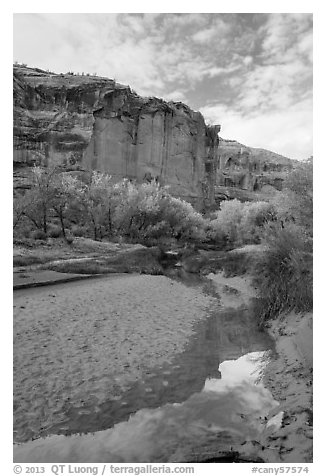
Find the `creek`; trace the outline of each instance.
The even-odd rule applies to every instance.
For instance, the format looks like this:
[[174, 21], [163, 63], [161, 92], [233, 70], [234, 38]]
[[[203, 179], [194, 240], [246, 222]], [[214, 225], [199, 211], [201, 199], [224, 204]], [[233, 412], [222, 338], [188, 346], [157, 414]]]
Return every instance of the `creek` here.
[[219, 287], [211, 281], [180, 271], [174, 278], [185, 286], [202, 290], [216, 301], [206, 317], [195, 324], [194, 331], [183, 351], [175, 354], [173, 360], [153, 368], [149, 368], [122, 394], [113, 399], [108, 399], [97, 406], [95, 411], [93, 406], [68, 406], [64, 420], [52, 425], [43, 436], [48, 436], [15, 447], [15, 461], [44, 462], [149, 462], [232, 461], [232, 448], [248, 440], [256, 440], [264, 427], [267, 414], [278, 405], [268, 390], [262, 385], [261, 380], [266, 365], [273, 356], [273, 342], [267, 334], [258, 330], [250, 305], [221, 306], [221, 291], [232, 296], [235, 290]]

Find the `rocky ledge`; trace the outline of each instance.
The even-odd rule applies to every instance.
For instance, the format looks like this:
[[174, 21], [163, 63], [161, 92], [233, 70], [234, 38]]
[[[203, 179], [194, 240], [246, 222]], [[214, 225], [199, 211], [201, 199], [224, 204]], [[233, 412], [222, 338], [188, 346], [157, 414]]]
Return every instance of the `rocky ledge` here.
[[296, 163], [296, 161], [270, 151], [264, 149], [248, 147], [234, 140], [227, 140], [220, 137], [219, 144], [215, 190], [215, 197], [217, 201], [236, 198], [242, 200], [256, 200], [267, 198], [277, 190], [282, 190], [283, 182], [287, 174], [292, 170]]

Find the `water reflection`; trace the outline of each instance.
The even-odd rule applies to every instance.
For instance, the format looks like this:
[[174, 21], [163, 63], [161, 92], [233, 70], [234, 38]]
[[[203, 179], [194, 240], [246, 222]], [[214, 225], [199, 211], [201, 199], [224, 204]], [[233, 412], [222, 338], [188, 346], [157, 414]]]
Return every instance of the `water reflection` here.
[[67, 437], [62, 435], [57, 435], [27, 443], [15, 449], [14, 460], [28, 462], [157, 462], [190, 461], [195, 453], [200, 452], [203, 447], [212, 446], [218, 451], [229, 449], [232, 444], [254, 437], [264, 428], [263, 417], [278, 404], [267, 389], [258, 381], [260, 373], [268, 361], [269, 353], [263, 352], [253, 352], [231, 361], [224, 361], [219, 367], [221, 378], [208, 378], [202, 391], [194, 394], [182, 403], [167, 404], [155, 409], [142, 409], [130, 417], [128, 421], [116, 424], [113, 428], [93, 434]]
[[[128, 420], [131, 415], [144, 408], [156, 408], [161, 407], [168, 403], [182, 403], [194, 394], [200, 392], [204, 387], [207, 378], [220, 380], [223, 366], [219, 367], [221, 362], [236, 360], [242, 355], [252, 353], [256, 356], [261, 352], [272, 348], [273, 342], [267, 334], [259, 331], [249, 309], [239, 309], [230, 308], [213, 310], [206, 319], [196, 323], [193, 335], [184, 351], [175, 355], [171, 361], [167, 361], [161, 367], [149, 368], [144, 372], [142, 379], [132, 384], [129, 389], [118, 395], [115, 400], [109, 399], [103, 403], [99, 403], [90, 401], [79, 407], [70, 403], [66, 405], [64, 420], [58, 422], [42, 432], [40, 436], [55, 434], [72, 435], [78, 433], [84, 433], [95, 432], [113, 427], [117, 423]], [[244, 368], [239, 367], [239, 371], [247, 375]], [[244, 367], [245, 363], [244, 359], [238, 364]]]
[[[220, 307], [220, 291], [207, 280], [203, 290], [216, 298], [217, 305], [206, 319], [197, 323], [187, 348], [160, 367], [145, 369], [142, 379], [132, 384], [129, 389], [115, 398], [100, 404], [90, 402], [82, 407], [68, 405], [65, 414], [65, 418], [46, 431], [50, 436], [16, 446], [14, 452], [14, 462], [179, 462], [196, 461], [196, 455], [213, 455], [220, 451], [229, 451], [232, 446], [248, 439], [255, 439], [266, 423], [264, 418], [277, 404], [270, 393], [259, 381], [270, 356], [273, 343], [269, 336], [259, 331], [247, 305], [237, 309]], [[186, 279], [182, 276], [183, 283], [190, 286], [203, 286], [196, 276]], [[88, 434], [76, 435], [80, 432]]]
[[[220, 386], [223, 385], [229, 385], [246, 381], [252, 383], [257, 384], [261, 381], [265, 367], [270, 362], [272, 355], [271, 351], [250, 352], [244, 355], [235, 360], [227, 360], [221, 363], [218, 370], [220, 371], [222, 380], [216, 383]], [[208, 380], [206, 385], [212, 381]]]

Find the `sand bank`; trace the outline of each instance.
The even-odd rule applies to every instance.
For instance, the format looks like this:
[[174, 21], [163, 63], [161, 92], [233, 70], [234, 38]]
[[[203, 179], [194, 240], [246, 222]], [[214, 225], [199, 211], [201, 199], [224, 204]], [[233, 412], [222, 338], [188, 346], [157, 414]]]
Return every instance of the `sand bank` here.
[[292, 312], [271, 322], [269, 330], [270, 335], [275, 339], [277, 355], [265, 369], [264, 382], [265, 387], [269, 388], [273, 396], [280, 404], [278, 408], [270, 413], [268, 419], [279, 418], [281, 427], [277, 428], [272, 426], [268, 427], [258, 442], [251, 442], [242, 447], [242, 451], [260, 457], [266, 462], [303, 463], [312, 462], [313, 456], [313, 447], [312, 443], [313, 433], [312, 408], [312, 327], [312, 313], [299, 315]]

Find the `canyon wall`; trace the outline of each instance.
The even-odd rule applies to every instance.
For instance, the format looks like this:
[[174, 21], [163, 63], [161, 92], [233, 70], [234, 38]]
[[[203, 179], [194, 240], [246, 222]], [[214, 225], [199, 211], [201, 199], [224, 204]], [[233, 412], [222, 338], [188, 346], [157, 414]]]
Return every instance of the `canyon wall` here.
[[110, 79], [87, 75], [57, 74], [21, 65], [14, 65], [14, 185], [17, 189], [30, 187], [31, 166], [35, 164], [45, 166], [57, 166], [67, 171], [76, 171], [89, 177], [92, 169], [110, 174], [115, 181], [126, 178], [139, 183], [154, 180], [163, 185], [169, 186], [170, 193], [190, 202], [200, 210], [218, 207], [221, 200], [236, 198], [243, 200], [257, 200], [266, 199], [277, 190], [281, 189], [286, 174], [292, 169], [295, 162], [278, 154], [262, 149], [251, 148], [232, 140], [219, 139], [220, 126], [207, 126], [202, 115], [180, 102], [167, 102], [159, 98], [139, 96], [128, 87]]
[[215, 187], [215, 198], [217, 202], [221, 200], [228, 199], [237, 198], [241, 200], [249, 200], [266, 199], [277, 190], [281, 190], [286, 176], [293, 168], [296, 161], [270, 151], [263, 149], [248, 147], [234, 140], [225, 140], [220, 137], [219, 141], [218, 158], [216, 168]]
[[167, 102], [157, 98], [144, 98], [139, 96], [128, 87], [109, 79], [85, 75], [57, 74], [20, 66], [14, 66], [14, 172], [19, 183], [24, 185], [24, 172], [26, 181], [30, 165], [58, 166], [68, 170], [97, 170], [108, 173], [117, 181], [126, 178], [139, 182], [155, 180], [164, 185], [168, 185], [172, 194], [194, 203], [199, 208], [214, 201], [214, 191], [218, 158], [219, 126], [207, 126], [201, 114], [193, 111], [183, 103]]

